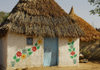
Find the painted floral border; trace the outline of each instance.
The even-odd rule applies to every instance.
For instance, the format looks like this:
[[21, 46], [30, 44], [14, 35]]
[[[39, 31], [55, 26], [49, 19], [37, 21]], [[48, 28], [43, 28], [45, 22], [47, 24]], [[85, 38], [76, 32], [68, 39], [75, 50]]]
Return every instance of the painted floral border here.
[[68, 50], [70, 53], [70, 57], [73, 61], [74, 64], [78, 63], [77, 62], [76, 58], [77, 56], [76, 51], [75, 53], [76, 48], [74, 46], [74, 40], [70, 39], [68, 39], [68, 43], [69, 49]]
[[20, 51], [17, 51], [15, 55], [14, 55], [12, 59], [14, 60], [12, 61], [11, 62], [11, 66], [14, 67], [16, 63], [20, 62], [20, 60], [24, 60], [25, 59], [31, 55], [34, 53], [32, 52], [35, 52], [40, 49], [40, 44], [42, 44], [42, 40], [38, 40], [35, 44], [34, 42], [34, 46], [30, 48], [25, 48]]

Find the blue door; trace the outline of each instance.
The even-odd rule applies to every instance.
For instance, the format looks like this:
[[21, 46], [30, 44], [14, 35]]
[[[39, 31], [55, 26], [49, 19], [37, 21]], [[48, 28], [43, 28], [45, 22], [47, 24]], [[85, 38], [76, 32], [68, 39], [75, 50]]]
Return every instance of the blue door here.
[[45, 38], [44, 41], [44, 66], [56, 66], [58, 63], [58, 39], [56, 38]]

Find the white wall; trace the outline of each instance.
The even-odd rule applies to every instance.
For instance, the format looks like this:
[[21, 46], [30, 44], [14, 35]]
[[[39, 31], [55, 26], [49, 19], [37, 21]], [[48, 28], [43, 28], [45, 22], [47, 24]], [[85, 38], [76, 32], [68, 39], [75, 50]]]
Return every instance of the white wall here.
[[60, 38], [59, 41], [59, 66], [72, 66], [80, 64], [79, 63], [79, 39], [73, 39], [74, 42], [75, 52], [77, 55], [77, 57], [75, 59], [77, 60], [76, 64], [73, 63], [73, 59], [71, 59], [70, 55], [71, 55], [69, 51], [67, 50], [70, 48], [68, 44], [68, 39], [64, 39]]
[[[13, 33], [8, 33], [7, 42], [8, 47], [7, 54], [7, 69], [10, 70], [12, 69], [11, 62], [12, 60], [13, 62], [13, 57], [16, 53], [16, 52], [25, 48], [29, 48], [34, 46], [35, 45], [31, 46], [28, 46], [26, 43], [26, 36], [21, 35]], [[73, 63], [73, 59], [70, 58], [70, 54], [71, 55], [69, 51], [68, 52], [69, 47], [68, 43], [68, 39], [65, 39], [59, 38], [59, 46], [58, 44], [59, 48], [59, 55], [58, 53], [59, 57], [58, 60], [59, 58], [58, 65], [61, 66], [69, 66], [78, 65], [79, 63], [79, 39], [74, 39], [74, 42], [75, 52], [77, 55], [77, 57], [75, 59], [77, 60], [76, 64]], [[42, 44], [40, 45], [40, 49], [35, 52], [33, 52], [33, 54], [25, 59], [24, 60], [20, 60], [20, 62], [16, 63], [14, 67], [13, 67], [14, 69], [19, 68], [34, 67], [38, 67], [43, 66], [43, 60], [44, 52], [43, 48], [44, 49], [43, 45], [44, 43], [42, 38], [33, 38], [33, 43], [34, 43], [41, 39], [42, 40]]]
[[[34, 46], [34, 45], [32, 46], [28, 46], [26, 43], [26, 36], [20, 35], [13, 33], [8, 33], [8, 40], [7, 38], [8, 45], [7, 43], [8, 47], [7, 56], [8, 54], [7, 58], [8, 56], [7, 60], [7, 64], [8, 68], [7, 66], [8, 69], [13, 66], [11, 66], [11, 61], [13, 61], [13, 57], [19, 49], [20, 50], [21, 50], [25, 48], [29, 48]], [[22, 68], [36, 66], [37, 67], [38, 66], [42, 66], [43, 64], [43, 39], [40, 40], [42, 40], [42, 44], [40, 45], [40, 49], [34, 52], [33, 53], [33, 54], [28, 57], [25, 58], [27, 59], [22, 60], [21, 58], [21, 61], [15, 64], [14, 68]], [[35, 44], [35, 42], [36, 42], [41, 39], [39, 38], [33, 38], [33, 44]]]

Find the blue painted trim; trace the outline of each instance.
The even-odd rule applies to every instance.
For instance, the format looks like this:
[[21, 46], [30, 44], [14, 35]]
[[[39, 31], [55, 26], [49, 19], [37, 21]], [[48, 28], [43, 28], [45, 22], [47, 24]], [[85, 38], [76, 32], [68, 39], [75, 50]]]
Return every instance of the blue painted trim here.
[[[44, 38], [44, 54], [43, 65], [46, 66], [54, 66], [58, 65], [58, 38]], [[54, 42], [55, 42], [55, 43], [54, 44]], [[52, 44], [51, 45], [51, 43], [52, 43]], [[46, 47], [47, 46], [49, 47]], [[55, 50], [54, 51], [54, 49], [55, 49]]]

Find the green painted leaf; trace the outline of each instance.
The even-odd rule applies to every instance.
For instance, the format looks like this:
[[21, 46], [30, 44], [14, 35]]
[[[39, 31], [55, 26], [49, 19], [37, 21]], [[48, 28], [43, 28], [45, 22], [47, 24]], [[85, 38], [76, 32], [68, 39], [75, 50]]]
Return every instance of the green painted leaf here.
[[17, 57], [16, 58], [16, 54], [13, 58], [15, 61]]
[[73, 56], [70, 57], [73, 59]]
[[69, 46], [71, 43], [68, 43]]
[[75, 51], [75, 48], [73, 48], [73, 51]]
[[20, 58], [16, 59], [16, 62], [19, 62], [20, 60]]
[[74, 41], [72, 41], [72, 44], [74, 44]]
[[40, 46], [35, 47], [38, 49], [40, 49]]
[[69, 52], [73, 51], [70, 49], [69, 49], [68, 48]]
[[31, 48], [29, 48], [28, 51], [31, 51]]
[[29, 52], [29, 56], [30, 55], [34, 52]]
[[35, 47], [36, 46], [39, 44], [35, 43]]
[[76, 57], [78, 55], [76, 54], [73, 56]]

